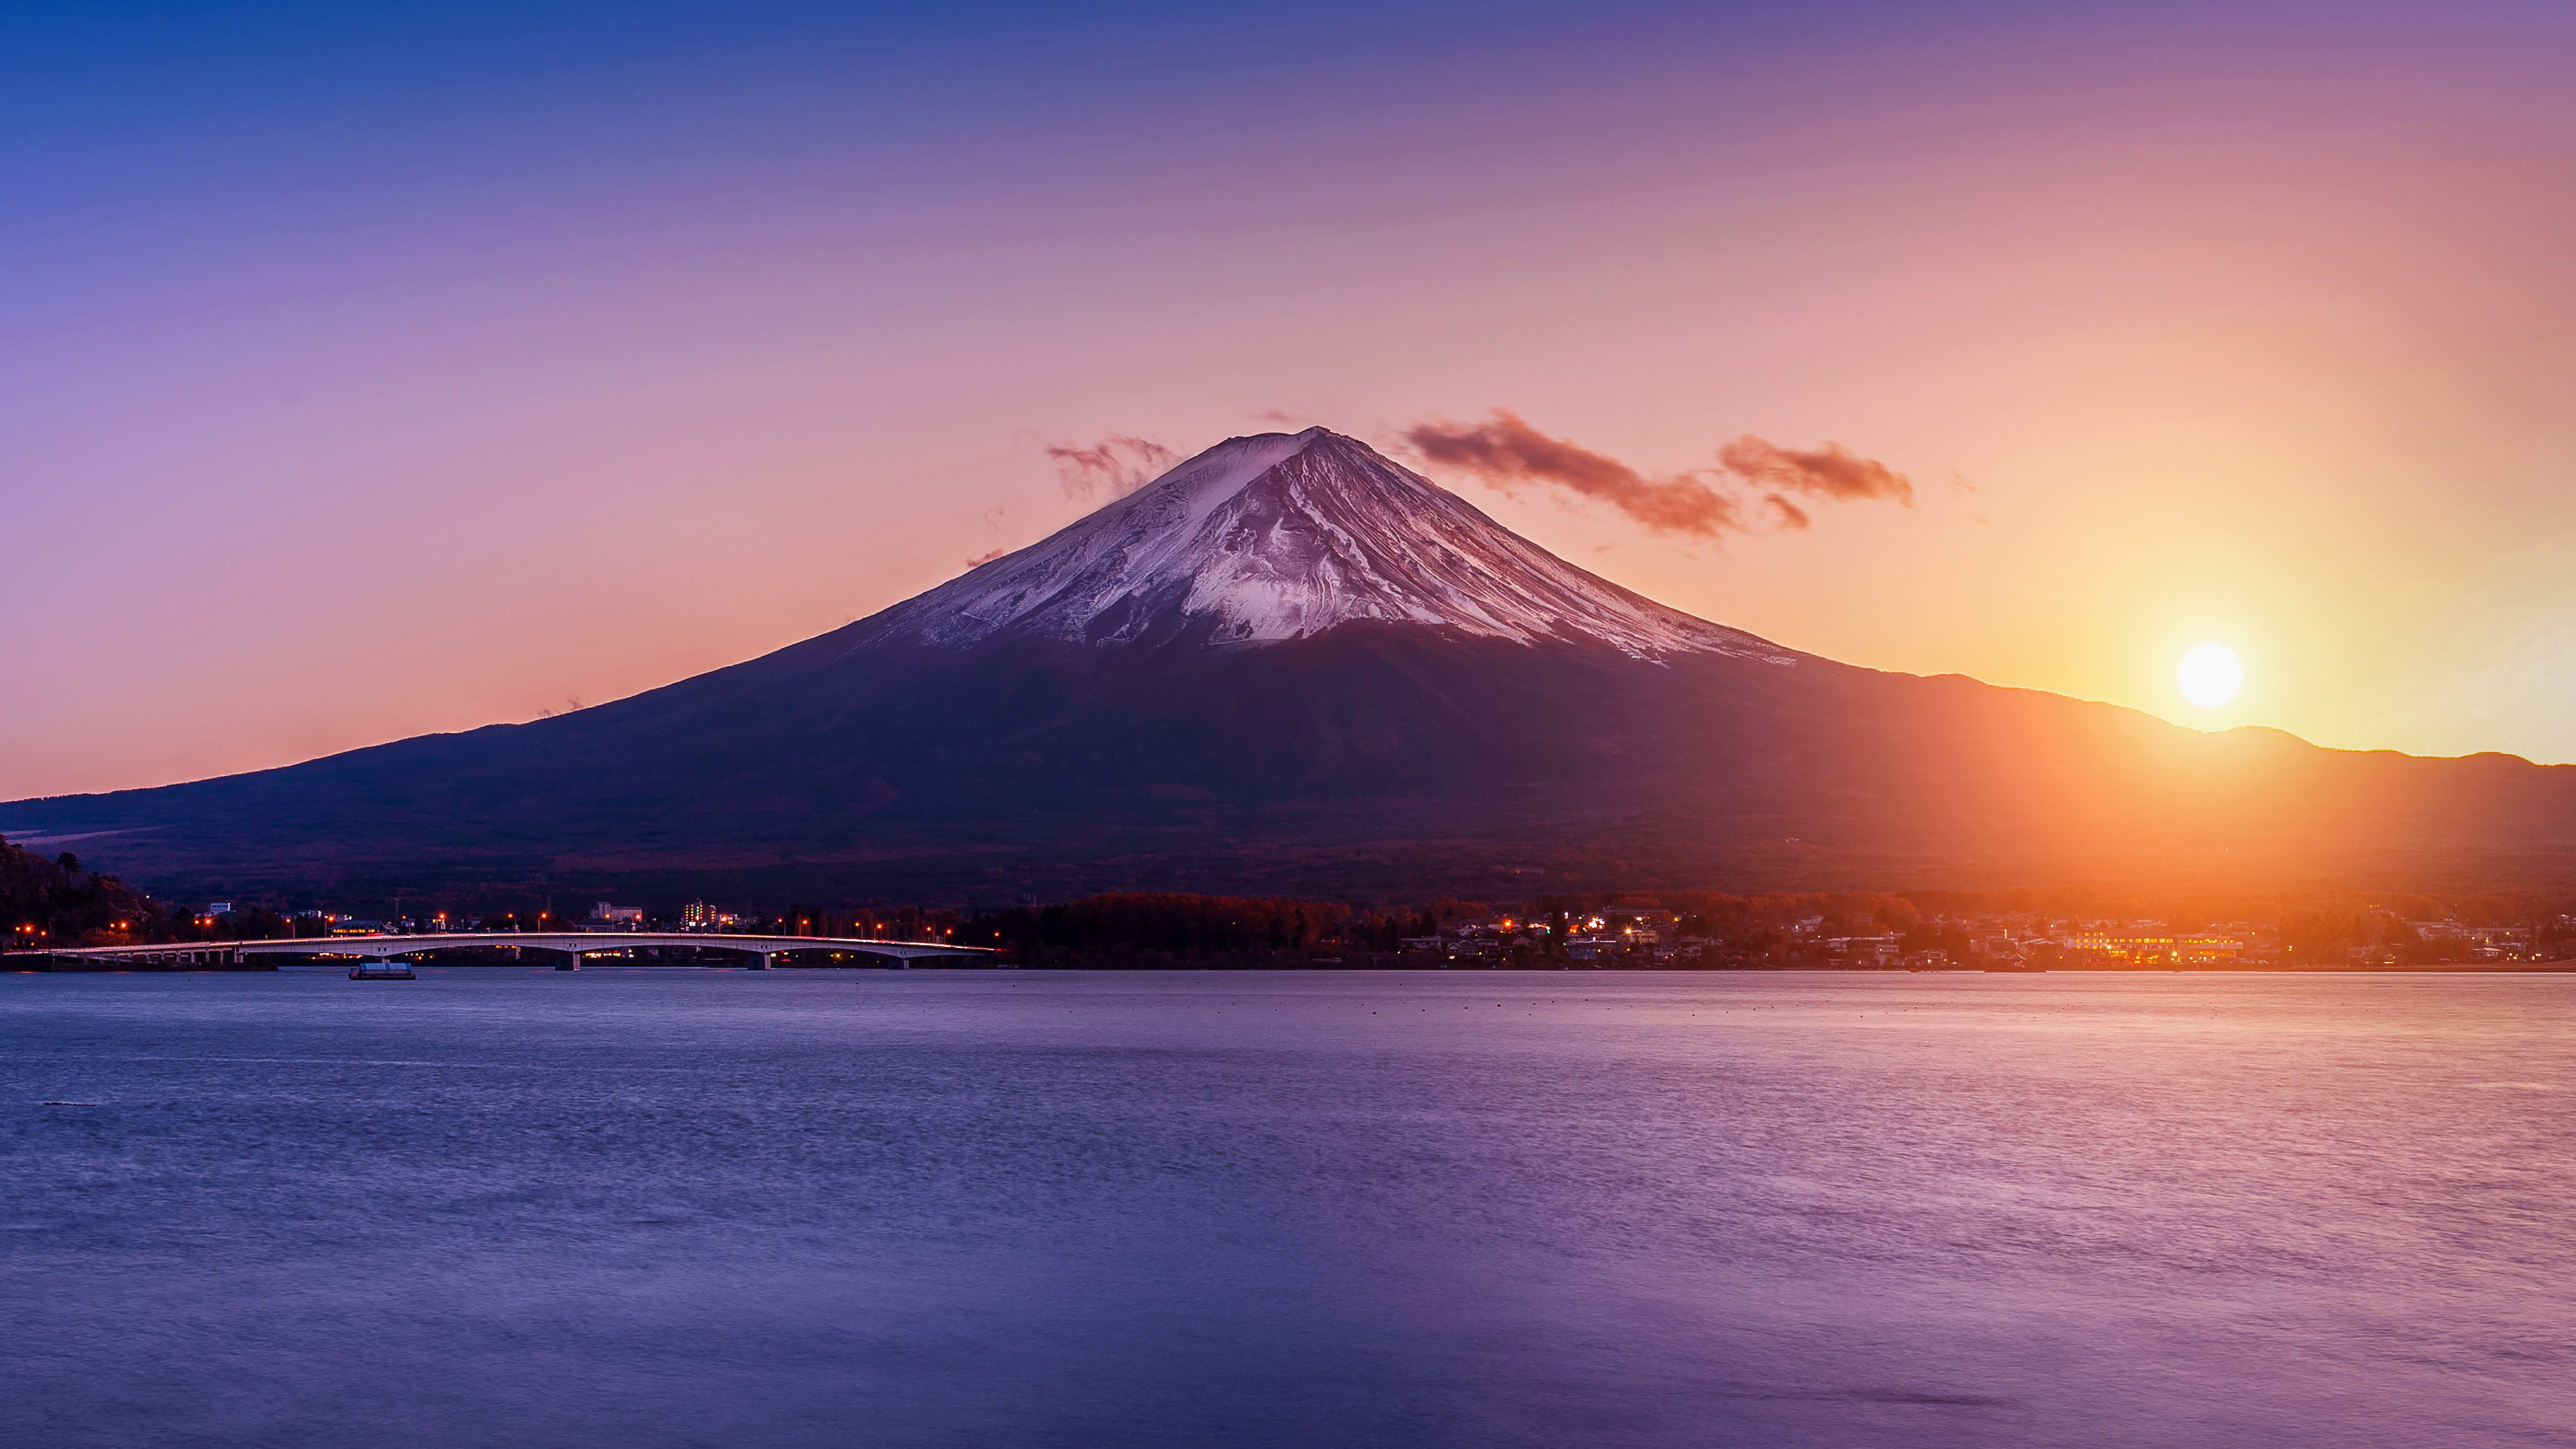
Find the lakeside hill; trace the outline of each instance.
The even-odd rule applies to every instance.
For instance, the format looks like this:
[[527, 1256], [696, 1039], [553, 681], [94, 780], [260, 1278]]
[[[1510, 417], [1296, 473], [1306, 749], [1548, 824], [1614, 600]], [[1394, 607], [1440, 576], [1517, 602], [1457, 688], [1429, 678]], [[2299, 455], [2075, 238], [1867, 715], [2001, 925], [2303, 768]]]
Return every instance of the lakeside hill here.
[[2494, 755], [2448, 760], [2326, 750], [2269, 729], [2203, 734], [2124, 709], [1950, 677], [1920, 678], [1844, 666], [1667, 608], [1557, 558], [1356, 440], [1322, 429], [1228, 440], [1044, 540], [852, 625], [747, 662], [563, 717], [389, 743], [289, 767], [163, 788], [0, 804], [0, 831], [42, 849], [61, 841], [151, 890], [634, 889], [720, 893], [749, 887], [1008, 902], [1135, 888], [1390, 897], [1593, 888], [1990, 886], [2102, 877], [2144, 882], [2563, 880], [2576, 873], [2576, 770]]

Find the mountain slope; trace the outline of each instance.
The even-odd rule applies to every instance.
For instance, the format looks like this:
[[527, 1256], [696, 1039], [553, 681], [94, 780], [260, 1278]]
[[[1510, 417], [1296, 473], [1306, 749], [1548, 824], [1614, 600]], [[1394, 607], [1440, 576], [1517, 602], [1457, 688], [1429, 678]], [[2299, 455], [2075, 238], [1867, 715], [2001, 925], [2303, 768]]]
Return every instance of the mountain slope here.
[[851, 651], [901, 641], [960, 648], [1004, 636], [1035, 636], [1104, 645], [1163, 643], [1262, 644], [1307, 637], [1359, 622], [1417, 625], [1521, 642], [1563, 638], [1601, 643], [1641, 659], [1709, 650], [1786, 659], [1774, 645], [1661, 606], [1578, 569], [1515, 536], [1463, 501], [1347, 437], [1319, 428], [1223, 442], [1060, 533], [876, 616], [845, 640]]
[[855, 624], [764, 657], [566, 717], [396, 743], [272, 771], [163, 789], [0, 805], [0, 832], [83, 837], [82, 854], [164, 889], [356, 891], [403, 887], [933, 895], [995, 901], [1125, 886], [1334, 891], [1359, 897], [1607, 886], [1985, 885], [2113, 874], [2126, 879], [2365, 877], [2422, 883], [2430, 872], [2544, 877], [2576, 862], [2576, 772], [2495, 757], [2442, 761], [2324, 751], [2267, 731], [2205, 736], [2134, 712], [1971, 682], [1879, 674], [1800, 654], [1660, 606], [1556, 559], [1353, 440], [1321, 430], [1228, 441], [1040, 543]]

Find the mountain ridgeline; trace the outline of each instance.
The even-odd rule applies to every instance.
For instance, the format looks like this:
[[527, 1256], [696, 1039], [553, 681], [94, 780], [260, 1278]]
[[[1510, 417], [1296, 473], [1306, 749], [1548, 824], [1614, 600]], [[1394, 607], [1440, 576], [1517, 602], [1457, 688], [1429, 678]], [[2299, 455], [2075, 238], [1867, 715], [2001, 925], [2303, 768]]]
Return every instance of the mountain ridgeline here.
[[1558, 559], [1355, 440], [1321, 429], [1228, 440], [1040, 542], [847, 627], [744, 663], [563, 717], [387, 744], [274, 770], [157, 789], [0, 804], [0, 830], [36, 844], [79, 837], [81, 851], [153, 889], [318, 893], [410, 888], [721, 893], [750, 901], [797, 891], [1006, 903], [1132, 889], [1318, 894], [1360, 900], [1605, 888], [1981, 887], [2094, 879], [2176, 884], [2564, 880], [2576, 866], [2576, 771], [2495, 755], [2446, 760], [2324, 750], [2268, 729], [2203, 734], [2124, 709], [1948, 677], [1908, 677], [1839, 665], [1662, 606]]

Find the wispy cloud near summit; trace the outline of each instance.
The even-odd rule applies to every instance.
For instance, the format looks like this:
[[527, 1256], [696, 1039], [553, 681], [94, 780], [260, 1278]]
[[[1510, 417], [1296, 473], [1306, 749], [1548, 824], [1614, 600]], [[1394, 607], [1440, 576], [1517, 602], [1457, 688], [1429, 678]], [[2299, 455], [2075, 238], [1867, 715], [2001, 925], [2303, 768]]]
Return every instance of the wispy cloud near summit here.
[[1831, 441], [1812, 449], [1787, 448], [1747, 433], [1717, 448], [1717, 467], [1655, 476], [1609, 455], [1539, 431], [1511, 409], [1497, 408], [1482, 422], [1464, 425], [1443, 419], [1419, 423], [1403, 431], [1402, 439], [1431, 464], [1464, 472], [1496, 490], [1511, 493], [1536, 484], [1608, 503], [1653, 533], [1713, 538], [1754, 529], [1744, 498], [1720, 485], [1758, 490], [1778, 528], [1806, 529], [1813, 517], [1788, 494], [1830, 501], [1890, 500], [1912, 507], [1914, 486], [1904, 474]]
[[1404, 431], [1404, 440], [1432, 463], [1465, 471], [1490, 486], [1509, 493], [1532, 484], [1557, 487], [1611, 504], [1653, 532], [1714, 537], [1744, 528], [1739, 504], [1688, 473], [1653, 479], [1622, 461], [1539, 431], [1509, 409], [1497, 409], [1482, 423], [1423, 422]]
[[1048, 444], [1044, 452], [1056, 462], [1066, 496], [1087, 502], [1105, 491], [1111, 499], [1121, 497], [1146, 483], [1179, 460], [1174, 451], [1156, 442], [1131, 435], [1111, 434], [1092, 445]]
[[1913, 506], [1912, 481], [1877, 460], [1860, 457], [1832, 442], [1807, 450], [1786, 448], [1747, 433], [1720, 447], [1718, 454], [1721, 468], [1753, 484], [1843, 501], [1886, 499]]

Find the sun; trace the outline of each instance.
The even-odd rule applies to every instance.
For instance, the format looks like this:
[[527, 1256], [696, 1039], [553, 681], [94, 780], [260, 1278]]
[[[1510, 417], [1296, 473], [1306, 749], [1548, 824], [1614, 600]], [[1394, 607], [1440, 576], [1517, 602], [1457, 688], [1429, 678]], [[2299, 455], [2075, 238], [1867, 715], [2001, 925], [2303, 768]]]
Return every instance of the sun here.
[[2237, 695], [2244, 679], [2242, 665], [2237, 655], [2225, 645], [2211, 642], [2196, 645], [2183, 656], [2177, 669], [2177, 680], [2182, 693], [2191, 703], [2202, 708], [2216, 708], [2231, 702]]

